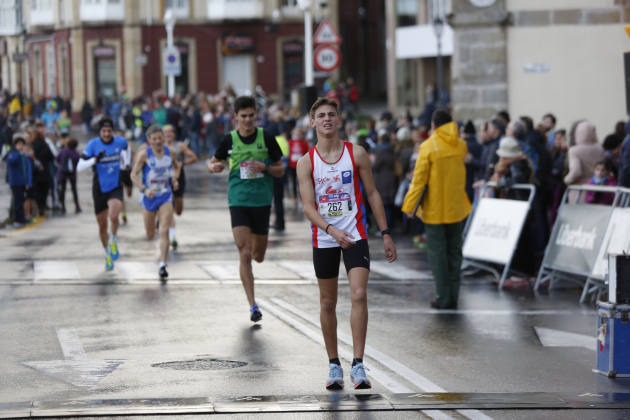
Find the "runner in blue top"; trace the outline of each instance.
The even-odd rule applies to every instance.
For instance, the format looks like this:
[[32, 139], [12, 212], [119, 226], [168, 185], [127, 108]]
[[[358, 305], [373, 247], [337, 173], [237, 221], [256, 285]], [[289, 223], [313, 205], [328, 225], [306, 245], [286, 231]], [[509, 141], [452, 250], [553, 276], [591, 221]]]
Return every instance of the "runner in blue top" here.
[[166, 262], [168, 257], [169, 243], [168, 230], [172, 223], [173, 217], [173, 191], [179, 188], [178, 179], [180, 167], [177, 161], [175, 149], [165, 145], [164, 133], [161, 127], [156, 124], [148, 128], [146, 135], [149, 145], [138, 153], [131, 175], [132, 182], [140, 189], [143, 195], [141, 203], [144, 208], [144, 221], [147, 239], [152, 240], [155, 234], [155, 221], [157, 215], [159, 222], [160, 257], [159, 276], [164, 283], [169, 275], [166, 269]]
[[[93, 167], [93, 186], [92, 190], [96, 217], [99, 229], [99, 235], [106, 254], [106, 270], [113, 270], [113, 261], [118, 259], [119, 253], [116, 236], [119, 225], [119, 217], [122, 207], [122, 188], [119, 175], [121, 167], [121, 161], [123, 167], [129, 164], [130, 157], [128, 144], [124, 138], [113, 136], [113, 121], [108, 117], [104, 117], [99, 123], [99, 136], [89, 141], [82, 154], [77, 167], [77, 172]], [[109, 218], [110, 232], [108, 235], [108, 219]]]

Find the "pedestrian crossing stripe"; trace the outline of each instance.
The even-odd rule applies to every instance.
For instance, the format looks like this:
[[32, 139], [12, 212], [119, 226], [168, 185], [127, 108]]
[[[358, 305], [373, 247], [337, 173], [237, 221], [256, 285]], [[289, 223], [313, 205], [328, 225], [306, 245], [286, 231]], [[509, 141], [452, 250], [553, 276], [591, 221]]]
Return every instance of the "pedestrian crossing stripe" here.
[[[0, 274], [0, 284], [154, 284], [158, 276], [158, 263], [149, 261], [116, 261], [114, 271], [105, 272], [103, 260], [44, 260], [32, 262], [12, 262]], [[173, 262], [168, 265], [169, 283], [186, 284], [226, 284], [240, 284], [239, 267], [239, 260], [203, 261], [186, 261]], [[253, 263], [253, 271], [256, 283], [261, 285], [300, 284], [316, 284], [316, 278], [312, 262], [308, 260], [268, 260], [260, 264]], [[372, 262], [370, 282], [383, 281], [415, 282], [431, 279], [430, 272], [408, 268], [397, 262], [395, 266], [379, 262]], [[347, 282], [345, 269], [341, 263], [339, 274], [341, 282]]]

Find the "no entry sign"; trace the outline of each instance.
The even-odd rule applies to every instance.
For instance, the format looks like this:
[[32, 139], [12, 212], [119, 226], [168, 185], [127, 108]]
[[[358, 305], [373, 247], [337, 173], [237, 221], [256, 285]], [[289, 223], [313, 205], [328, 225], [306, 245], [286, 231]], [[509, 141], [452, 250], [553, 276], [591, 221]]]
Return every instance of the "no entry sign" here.
[[337, 68], [340, 64], [341, 56], [340, 52], [336, 46], [330, 45], [319, 45], [314, 52], [314, 60], [315, 66], [318, 70], [326, 72], [330, 72]]

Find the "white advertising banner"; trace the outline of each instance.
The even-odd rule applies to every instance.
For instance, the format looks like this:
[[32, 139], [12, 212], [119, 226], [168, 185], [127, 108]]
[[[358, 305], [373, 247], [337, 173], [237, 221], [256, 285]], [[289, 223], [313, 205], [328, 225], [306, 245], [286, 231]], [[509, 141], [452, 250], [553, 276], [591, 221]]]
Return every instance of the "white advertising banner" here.
[[465, 240], [463, 250], [463, 257], [502, 264], [508, 264], [516, 247], [524, 223], [529, 209], [529, 202], [508, 199], [482, 198], [479, 202]]
[[608, 254], [614, 254], [616, 255], [630, 252], [630, 208], [614, 208], [610, 222], [607, 229], [595, 263], [591, 274], [595, 277], [600, 278], [604, 278], [608, 272]]

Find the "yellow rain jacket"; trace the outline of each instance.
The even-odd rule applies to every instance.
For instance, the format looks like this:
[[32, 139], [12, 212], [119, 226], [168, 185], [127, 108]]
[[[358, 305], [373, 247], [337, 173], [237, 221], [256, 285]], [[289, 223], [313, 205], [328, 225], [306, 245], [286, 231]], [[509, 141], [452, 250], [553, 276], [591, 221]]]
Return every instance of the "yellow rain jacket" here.
[[404, 213], [411, 214], [415, 208], [424, 186], [428, 183], [428, 188], [417, 214], [427, 224], [449, 224], [461, 221], [468, 215], [472, 207], [465, 190], [466, 174], [464, 159], [468, 151], [466, 142], [458, 137], [457, 123], [451, 122], [437, 128], [431, 137], [421, 144], [412, 181], [403, 203], [402, 209]]

